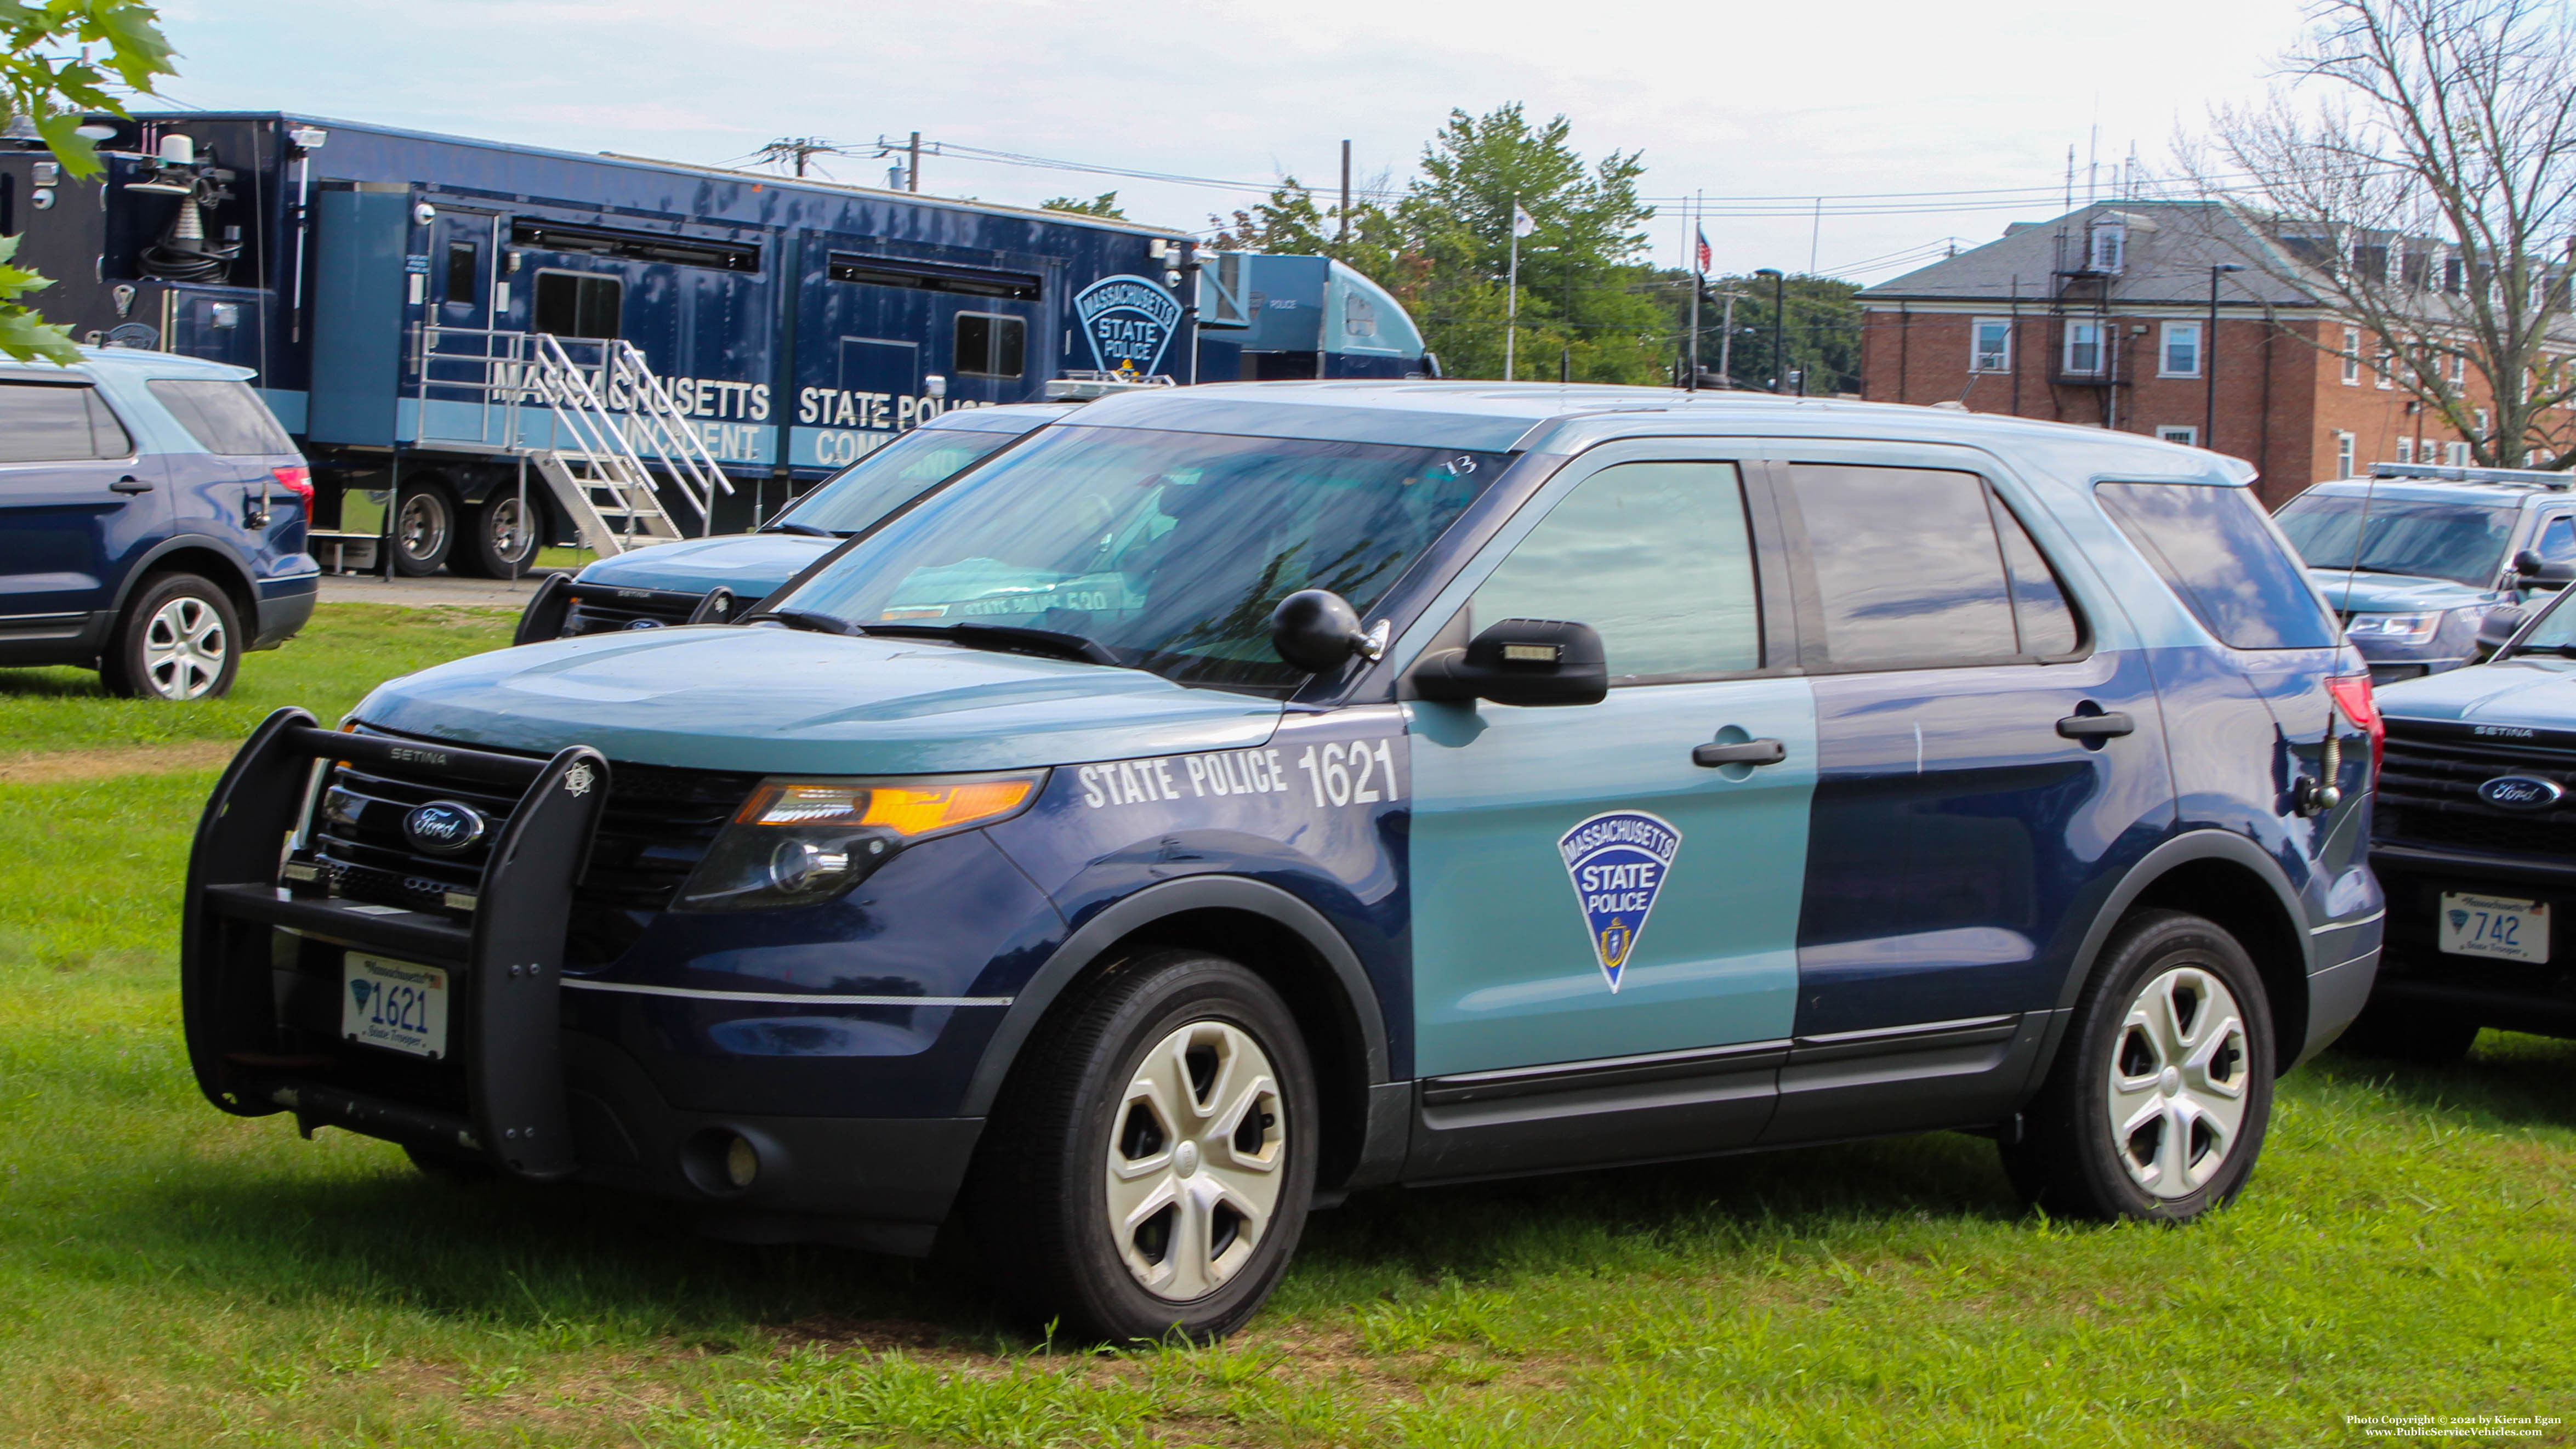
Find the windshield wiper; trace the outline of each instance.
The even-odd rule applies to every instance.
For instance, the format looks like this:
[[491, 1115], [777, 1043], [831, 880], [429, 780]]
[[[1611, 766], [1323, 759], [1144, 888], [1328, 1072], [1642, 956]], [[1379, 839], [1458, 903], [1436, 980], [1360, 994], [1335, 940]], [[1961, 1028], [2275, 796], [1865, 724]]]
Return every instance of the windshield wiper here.
[[845, 536], [836, 531], [809, 524], [780, 520], [764, 526], [760, 531], [833, 538]]
[[1122, 668], [1124, 663], [1108, 647], [1073, 633], [1029, 627], [972, 623], [942, 624], [873, 623], [862, 627], [861, 631], [872, 636], [922, 637], [947, 640], [966, 646], [1068, 659]]
[[794, 609], [765, 610], [745, 623], [773, 621], [795, 630], [845, 636], [854, 636], [865, 632], [855, 625], [836, 616], [815, 611]]

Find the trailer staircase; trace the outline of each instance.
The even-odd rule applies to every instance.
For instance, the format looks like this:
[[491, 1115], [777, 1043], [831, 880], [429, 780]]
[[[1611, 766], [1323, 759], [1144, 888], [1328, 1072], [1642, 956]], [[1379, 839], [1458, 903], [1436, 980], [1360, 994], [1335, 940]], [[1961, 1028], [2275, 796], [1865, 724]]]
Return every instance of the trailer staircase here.
[[[639, 350], [627, 340], [562, 338], [546, 333], [430, 328], [424, 334], [420, 383], [422, 440], [520, 456], [533, 465], [587, 546], [603, 557], [687, 536], [661, 492], [667, 487], [696, 514], [702, 535], [710, 531], [714, 498], [734, 491], [730, 478]], [[471, 415], [450, 407], [436, 415], [452, 423], [433, 431], [431, 402], [472, 404]], [[467, 415], [476, 419], [470, 430], [453, 424]]]

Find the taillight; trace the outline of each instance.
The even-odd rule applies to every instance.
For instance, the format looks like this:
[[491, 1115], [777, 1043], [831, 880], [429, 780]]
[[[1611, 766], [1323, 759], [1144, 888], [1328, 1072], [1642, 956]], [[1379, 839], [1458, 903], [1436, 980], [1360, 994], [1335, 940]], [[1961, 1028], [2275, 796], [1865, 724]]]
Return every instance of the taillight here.
[[2372, 780], [2375, 785], [2384, 752], [2386, 726], [2384, 718], [2376, 708], [2371, 679], [2367, 673], [2329, 678], [2327, 687], [2336, 705], [2355, 726], [2369, 731], [2372, 749]]
[[311, 520], [314, 491], [309, 468], [301, 465], [273, 468], [272, 476], [278, 485], [297, 497], [307, 522]]

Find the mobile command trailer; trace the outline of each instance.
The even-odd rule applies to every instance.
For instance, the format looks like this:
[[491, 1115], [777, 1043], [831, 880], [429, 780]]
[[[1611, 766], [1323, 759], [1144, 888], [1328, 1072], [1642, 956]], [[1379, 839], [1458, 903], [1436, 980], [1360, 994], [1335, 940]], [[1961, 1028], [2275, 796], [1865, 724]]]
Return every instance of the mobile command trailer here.
[[601, 550], [751, 525], [808, 484], [926, 419], [953, 408], [1036, 400], [1068, 373], [1187, 380], [1197, 332], [1180, 290], [1191, 262], [1187, 237], [1123, 222], [608, 155], [594, 156], [276, 113], [193, 113], [103, 118], [104, 176], [75, 182], [42, 149], [0, 150], [0, 233], [24, 237], [18, 260], [57, 280], [44, 310], [90, 343], [168, 351], [243, 366], [314, 466], [314, 550], [326, 568], [517, 573], [544, 539], [575, 536]]

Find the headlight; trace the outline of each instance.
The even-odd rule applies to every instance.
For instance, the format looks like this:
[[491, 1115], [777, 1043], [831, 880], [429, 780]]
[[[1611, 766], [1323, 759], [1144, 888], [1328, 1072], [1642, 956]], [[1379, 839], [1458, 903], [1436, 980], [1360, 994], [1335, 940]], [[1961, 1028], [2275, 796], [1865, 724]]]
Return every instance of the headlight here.
[[2413, 641], [2429, 638], [2440, 622], [2442, 614], [2437, 611], [2414, 613], [2358, 614], [2353, 617], [2346, 631], [2347, 637]]
[[1007, 819], [1033, 802], [1046, 780], [1046, 771], [1019, 773], [875, 780], [769, 779], [757, 786], [708, 851], [675, 901], [675, 908], [705, 911], [767, 909], [818, 902], [843, 893], [910, 843]]

